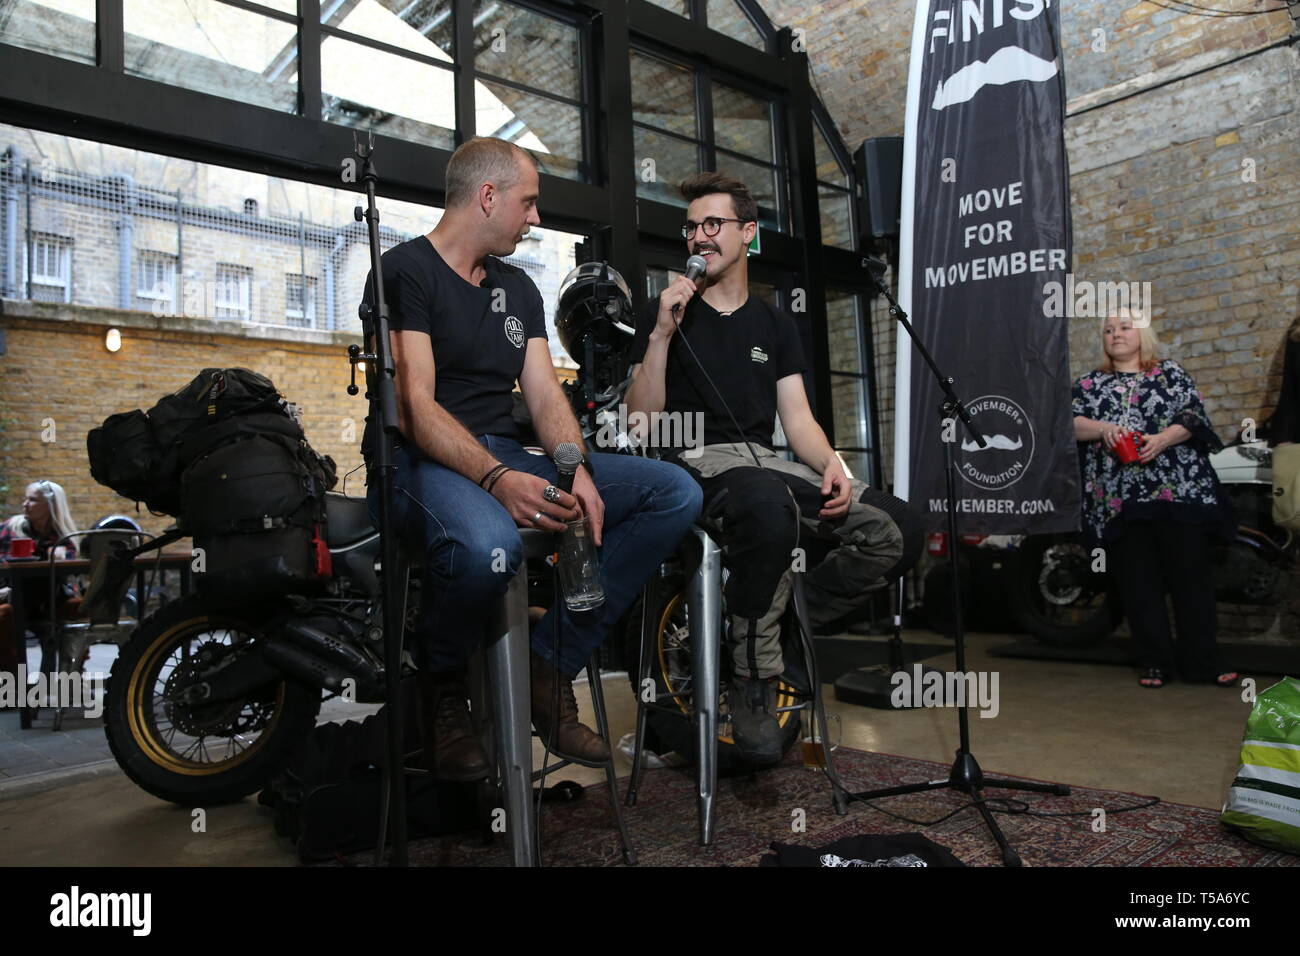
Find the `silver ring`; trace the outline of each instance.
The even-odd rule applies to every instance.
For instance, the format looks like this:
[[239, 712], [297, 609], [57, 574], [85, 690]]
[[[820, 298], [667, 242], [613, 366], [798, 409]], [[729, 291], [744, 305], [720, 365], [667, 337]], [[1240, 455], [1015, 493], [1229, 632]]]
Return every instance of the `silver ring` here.
[[532, 520], [534, 524], [538, 524], [542, 517], [542, 512], [539, 511], [535, 513]]
[[544, 489], [542, 494], [544, 499], [551, 503], [558, 503], [560, 498], [560, 491], [556, 486], [548, 484]]

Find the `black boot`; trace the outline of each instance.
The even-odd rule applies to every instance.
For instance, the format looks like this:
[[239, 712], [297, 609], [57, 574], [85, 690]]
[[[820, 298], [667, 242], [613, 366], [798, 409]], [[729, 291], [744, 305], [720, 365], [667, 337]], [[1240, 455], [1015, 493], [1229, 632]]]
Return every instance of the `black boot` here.
[[531, 706], [533, 723], [542, 741], [554, 753], [564, 758], [587, 764], [600, 764], [610, 760], [610, 750], [605, 740], [578, 720], [578, 709], [571, 679], [533, 651], [531, 657]]
[[776, 714], [776, 678], [754, 679], [734, 675], [729, 684], [728, 702], [731, 715], [732, 734], [739, 756], [747, 762], [761, 767], [778, 763], [782, 755], [781, 744], [781, 731]]
[[420, 678], [422, 728], [425, 734], [424, 747], [426, 768], [438, 779], [462, 782], [476, 781], [488, 776], [490, 767], [481, 743], [472, 730], [467, 701], [468, 694], [460, 674], [440, 675], [421, 673]]

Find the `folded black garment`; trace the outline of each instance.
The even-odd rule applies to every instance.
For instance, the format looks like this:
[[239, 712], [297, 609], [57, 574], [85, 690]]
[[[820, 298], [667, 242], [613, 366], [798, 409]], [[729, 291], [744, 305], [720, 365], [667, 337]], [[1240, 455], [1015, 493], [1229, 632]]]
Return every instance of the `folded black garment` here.
[[917, 833], [887, 835], [864, 835], [843, 838], [825, 846], [816, 848], [778, 843], [770, 844], [773, 853], [762, 856], [759, 866], [802, 867], [960, 867], [966, 866], [946, 848]]

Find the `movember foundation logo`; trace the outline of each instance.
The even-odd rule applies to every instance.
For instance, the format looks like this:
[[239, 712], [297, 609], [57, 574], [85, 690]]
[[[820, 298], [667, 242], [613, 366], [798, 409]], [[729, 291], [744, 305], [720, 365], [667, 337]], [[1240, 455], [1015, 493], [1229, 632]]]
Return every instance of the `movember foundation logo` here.
[[1035, 439], [1031, 421], [1020, 405], [1007, 397], [995, 394], [978, 397], [967, 406], [972, 422], [988, 443], [983, 448], [959, 426], [959, 432], [963, 437], [956, 455], [959, 473], [969, 483], [981, 489], [993, 491], [1004, 489], [1016, 483], [1027, 471], [1034, 454]]

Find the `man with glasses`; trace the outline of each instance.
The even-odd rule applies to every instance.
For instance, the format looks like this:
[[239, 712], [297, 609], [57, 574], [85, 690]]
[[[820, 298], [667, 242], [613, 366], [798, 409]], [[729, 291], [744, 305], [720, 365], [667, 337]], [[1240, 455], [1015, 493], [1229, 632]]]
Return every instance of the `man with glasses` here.
[[[918, 520], [906, 503], [849, 477], [810, 409], [802, 375], [806, 368], [796, 320], [749, 293], [746, 252], [757, 230], [758, 207], [743, 182], [708, 171], [683, 182], [680, 192], [689, 203], [683, 233], [690, 254], [704, 256], [708, 268], [696, 283], [680, 275], [640, 315], [630, 356], [633, 379], [625, 397], [629, 413], [695, 415], [703, 419], [703, 448], [670, 448], [665, 456], [686, 468], [703, 487], [703, 520], [720, 541], [730, 573], [726, 586], [731, 674], [728, 694], [734, 739], [741, 757], [758, 766], [775, 762], [781, 757], [781, 731], [775, 709], [775, 682], [784, 669], [780, 622], [789, 600], [792, 570], [808, 570], [805, 580], [813, 626], [820, 631], [853, 618], [862, 609], [868, 589], [896, 578], [919, 557], [922, 539]], [[777, 415], [789, 446], [801, 461], [789, 461], [772, 450]]]
[[[424, 704], [432, 722], [431, 771], [440, 778], [467, 781], [487, 775], [487, 757], [470, 728], [465, 689], [466, 664], [484, 637], [494, 608], [524, 559], [517, 526], [561, 533], [567, 522], [585, 513], [601, 552], [604, 605], [578, 614], [557, 606], [536, 623], [531, 637], [531, 700], [533, 724], [555, 754], [590, 764], [610, 759], [607, 743], [579, 721], [572, 681], [649, 576], [690, 527], [700, 508], [700, 489], [667, 463], [624, 455], [594, 454], [577, 471], [570, 496], [557, 488], [554, 461], [523, 449], [512, 414], [517, 380], [539, 441], [550, 454], [563, 441], [583, 447], [582, 433], [557, 379], [547, 344], [542, 297], [526, 272], [503, 262], [538, 219], [539, 173], [530, 153], [501, 139], [479, 137], [459, 146], [446, 167], [446, 212], [432, 231], [396, 246], [383, 255], [383, 281], [389, 309], [400, 434], [394, 483], [395, 521], [425, 561], [415, 653], [428, 693]], [[371, 460], [375, 433], [369, 422], [363, 449]], [[377, 512], [377, 481], [368, 488], [372, 513]]]

